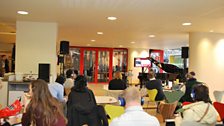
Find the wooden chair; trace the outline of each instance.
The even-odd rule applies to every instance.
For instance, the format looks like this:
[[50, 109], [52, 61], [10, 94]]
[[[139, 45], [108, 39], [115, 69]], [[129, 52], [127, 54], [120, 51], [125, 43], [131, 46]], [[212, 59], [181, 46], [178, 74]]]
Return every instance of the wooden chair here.
[[159, 106], [159, 110], [163, 118], [164, 123], [166, 119], [173, 119], [174, 117], [174, 112], [177, 105], [178, 101], [176, 101], [172, 103], [167, 103], [161, 102]]

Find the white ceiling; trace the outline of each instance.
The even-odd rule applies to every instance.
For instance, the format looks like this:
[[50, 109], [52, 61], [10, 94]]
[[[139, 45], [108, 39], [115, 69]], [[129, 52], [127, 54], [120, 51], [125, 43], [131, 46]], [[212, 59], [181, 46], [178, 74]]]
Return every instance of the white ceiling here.
[[[15, 34], [11, 33], [16, 31], [15, 21], [19, 20], [26, 21], [51, 22], [57, 22], [59, 27], [58, 42], [61, 40], [68, 40], [72, 46], [88, 46], [86, 45], [101, 47], [119, 47], [119, 45], [123, 45], [123, 47], [146, 48], [176, 48], [188, 45], [188, 32], [208, 32], [212, 30], [219, 33], [224, 33], [224, 0], [0, 0], [0, 43], [15, 43]], [[25, 10], [29, 12], [29, 15], [18, 15], [17, 10]], [[115, 16], [119, 18], [115, 21], [106, 20], [108, 16]], [[182, 26], [182, 22], [191, 22], [193, 26]], [[149, 34], [155, 34], [156, 38], [148, 38]], [[102, 35], [97, 35], [98, 30], [105, 33]], [[95, 42], [91, 42], [90, 39], [95, 39]], [[136, 44], [130, 44], [133, 40]]]

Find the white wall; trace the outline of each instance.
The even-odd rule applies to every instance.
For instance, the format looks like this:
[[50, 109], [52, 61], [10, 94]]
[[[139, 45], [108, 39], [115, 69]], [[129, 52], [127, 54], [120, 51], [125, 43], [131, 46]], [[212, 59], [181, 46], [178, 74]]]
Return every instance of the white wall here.
[[17, 29], [16, 34], [17, 32], [16, 39], [16, 61], [15, 72], [18, 73], [30, 73], [31, 70], [33, 74], [38, 74], [38, 64], [41, 63], [50, 63], [51, 67], [51, 75], [56, 76], [56, 70], [57, 60], [56, 47], [57, 35], [58, 31], [56, 23], [36, 22], [31, 22], [17, 21], [16, 23]]
[[[149, 57], [149, 49], [133, 48], [129, 48], [128, 51], [128, 70], [132, 70], [132, 74], [133, 74], [132, 78], [130, 77], [128, 78], [130, 83], [139, 83], [138, 75], [140, 71], [141, 72], [142, 71], [141, 67], [134, 67], [134, 58], [137, 57], [143, 57], [143, 58], [145, 57]], [[147, 70], [146, 72], [148, 72]]]
[[190, 72], [192, 70], [196, 72], [196, 77], [197, 77], [199, 81], [205, 82], [208, 86], [210, 90], [210, 95], [213, 100], [213, 91], [216, 90], [223, 90], [224, 92], [224, 34], [216, 33], [190, 33], [189, 40], [189, 48], [190, 52], [189, 63], [189, 68]]

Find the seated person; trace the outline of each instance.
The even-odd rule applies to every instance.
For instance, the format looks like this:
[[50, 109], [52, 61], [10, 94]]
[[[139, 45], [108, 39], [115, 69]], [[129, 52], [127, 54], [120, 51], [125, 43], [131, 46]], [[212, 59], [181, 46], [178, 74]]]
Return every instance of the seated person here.
[[185, 76], [187, 81], [186, 81], [185, 85], [186, 89], [184, 96], [181, 98], [180, 102], [193, 102], [193, 100], [191, 96], [190, 97], [193, 86], [197, 85], [198, 84], [200, 83], [196, 81], [198, 80], [195, 78], [196, 73], [195, 75], [195, 72], [192, 71], [192, 72], [186, 74], [186, 76]]
[[64, 77], [60, 75], [61, 76], [58, 76], [55, 82], [48, 84], [48, 87], [50, 91], [52, 96], [59, 100], [61, 102], [65, 102], [64, 95], [64, 89], [63, 85], [65, 81], [65, 78]]
[[63, 113], [61, 104], [53, 97], [52, 96], [48, 88], [47, 84], [44, 80], [38, 79], [39, 80], [32, 81], [30, 85], [29, 86], [29, 94], [31, 98], [31, 99], [27, 106], [25, 106], [25, 113], [23, 113], [22, 120], [22, 126], [66, 126], [66, 122], [67, 122], [66, 118], [65, 118]]
[[85, 77], [81, 75], [80, 75], [76, 78], [74, 87], [71, 90], [71, 92], [68, 97], [67, 108], [68, 108], [67, 112], [68, 122], [68, 126], [81, 126], [85, 125], [92, 126], [101, 126], [100, 123], [101, 122], [98, 116], [97, 110], [97, 106], [94, 94], [93, 94], [92, 90], [91, 90], [86, 87], [87, 85], [87, 81]]
[[112, 79], [109, 83], [108, 89], [111, 90], [122, 90], [126, 89], [126, 83], [121, 79], [122, 77], [121, 73], [118, 71], [114, 73], [114, 79]]
[[152, 116], [145, 112], [144, 111], [141, 105], [141, 95], [139, 90], [135, 87], [129, 87], [124, 91], [125, 107], [125, 113], [120, 116], [120, 117], [113, 119], [110, 125], [111, 126], [158, 126], [160, 125], [158, 120], [156, 117]]
[[194, 126], [193, 124], [195, 124], [195, 126], [198, 126], [202, 125], [205, 126], [210, 126], [215, 125], [218, 116], [217, 112], [213, 106], [210, 102], [209, 93], [209, 89], [205, 85], [199, 84], [201, 85], [196, 85], [193, 89], [191, 95], [193, 99], [194, 102], [190, 104], [183, 106], [183, 119], [182, 126], [188, 126], [189, 124], [192, 126]]
[[150, 70], [149, 74], [149, 78], [150, 78], [149, 82], [146, 83], [146, 87], [148, 90], [157, 89], [158, 92], [156, 96], [155, 100], [158, 101], [164, 100], [165, 96], [163, 91], [162, 84], [161, 80], [157, 79], [155, 79], [155, 75], [154, 71]]

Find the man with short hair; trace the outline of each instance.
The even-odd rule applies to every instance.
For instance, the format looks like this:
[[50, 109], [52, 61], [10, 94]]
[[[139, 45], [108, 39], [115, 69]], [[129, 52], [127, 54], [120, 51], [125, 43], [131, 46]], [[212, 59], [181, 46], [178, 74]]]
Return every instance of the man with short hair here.
[[111, 122], [110, 126], [158, 126], [160, 125], [158, 120], [156, 117], [152, 116], [145, 112], [144, 111], [141, 105], [141, 96], [139, 91], [138, 88], [134, 87], [128, 87], [124, 92], [124, 97], [126, 105], [125, 106], [125, 113], [120, 116], [121, 117], [116, 118]]

